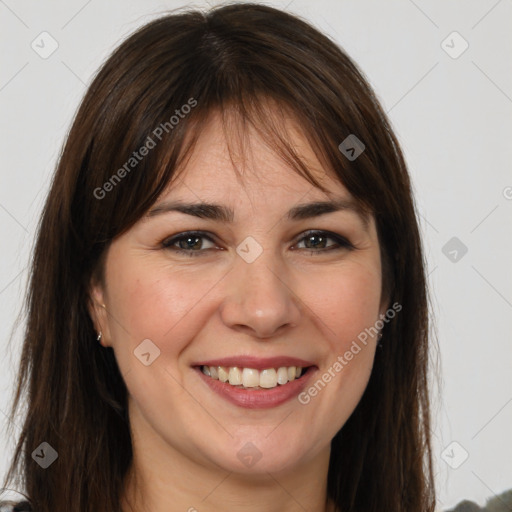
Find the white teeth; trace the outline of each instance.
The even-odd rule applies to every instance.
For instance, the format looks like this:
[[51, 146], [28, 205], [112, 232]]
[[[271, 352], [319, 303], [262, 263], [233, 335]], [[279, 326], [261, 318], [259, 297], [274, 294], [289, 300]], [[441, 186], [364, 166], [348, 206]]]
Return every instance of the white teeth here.
[[249, 368], [244, 368], [242, 374], [242, 383], [244, 387], [256, 387], [260, 385], [260, 378], [258, 370], [253, 369]]
[[286, 367], [280, 367], [277, 372], [277, 383], [281, 385], [287, 384], [288, 380], [288, 371]]
[[242, 371], [237, 367], [230, 367], [229, 372], [229, 384], [234, 385], [241, 385], [242, 383]]
[[270, 389], [280, 385], [284, 385], [300, 377], [302, 373], [302, 367], [289, 367], [269, 368], [261, 371], [251, 368], [212, 366], [202, 366], [201, 369], [204, 374], [214, 379], [227, 383], [234, 386], [247, 388]]
[[218, 371], [218, 379], [222, 382], [227, 382], [229, 378], [229, 374], [227, 369], [224, 367], [217, 367]]
[[266, 369], [261, 372], [260, 373], [260, 387], [267, 388], [272, 388], [277, 386], [277, 375], [276, 370], [272, 368], [273, 369]]

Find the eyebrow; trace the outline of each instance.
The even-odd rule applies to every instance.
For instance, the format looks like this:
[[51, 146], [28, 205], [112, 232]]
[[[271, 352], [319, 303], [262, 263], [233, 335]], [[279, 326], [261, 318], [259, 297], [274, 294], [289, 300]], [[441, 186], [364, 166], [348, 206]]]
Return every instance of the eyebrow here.
[[[210, 203], [188, 203], [177, 201], [165, 201], [153, 207], [147, 214], [146, 217], [154, 217], [161, 214], [171, 212], [179, 212], [200, 218], [227, 223], [232, 223], [235, 217], [234, 212], [231, 208], [222, 205]], [[286, 215], [289, 220], [297, 221], [308, 219], [335, 212], [348, 210], [356, 214], [360, 219], [367, 230], [369, 223], [369, 213], [360, 206], [355, 201], [346, 199], [338, 199], [330, 201], [320, 201], [303, 204], [298, 205], [290, 209]]]

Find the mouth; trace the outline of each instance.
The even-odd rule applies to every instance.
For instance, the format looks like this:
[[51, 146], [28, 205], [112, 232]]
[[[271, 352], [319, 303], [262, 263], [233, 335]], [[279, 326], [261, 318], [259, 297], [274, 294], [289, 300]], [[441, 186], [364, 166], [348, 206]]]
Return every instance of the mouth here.
[[318, 368], [310, 362], [293, 358], [284, 358], [260, 359], [246, 357], [242, 358], [229, 358], [196, 364], [192, 367], [209, 389], [226, 400], [238, 406], [248, 408], [265, 408], [277, 406], [295, 397], [306, 387], [307, 383]]
[[283, 386], [301, 377], [310, 367], [303, 368], [299, 366], [283, 366], [276, 368], [268, 368], [260, 370], [253, 368], [244, 368], [233, 366], [229, 367], [221, 366], [214, 366], [200, 365], [200, 369], [204, 375], [239, 389], [255, 390], [268, 389], [272, 389], [278, 386]]

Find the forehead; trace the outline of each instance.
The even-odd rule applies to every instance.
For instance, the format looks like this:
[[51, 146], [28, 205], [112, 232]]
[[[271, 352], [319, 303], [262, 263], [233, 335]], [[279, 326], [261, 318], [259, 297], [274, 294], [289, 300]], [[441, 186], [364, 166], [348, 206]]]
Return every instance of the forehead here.
[[[269, 143], [268, 139], [260, 133], [266, 126], [256, 127], [252, 124], [241, 123], [238, 115], [222, 115], [217, 111], [213, 111], [201, 126], [190, 155], [178, 169], [165, 193], [174, 195], [183, 193], [188, 196], [195, 191], [205, 194], [209, 197], [232, 197], [241, 194], [250, 194], [254, 197], [268, 198], [277, 196], [282, 200], [308, 194], [309, 198], [326, 199], [331, 193], [349, 199], [349, 192], [332, 171], [320, 162], [295, 120], [289, 117], [273, 115], [274, 120], [281, 125], [278, 129], [286, 138], [286, 142], [291, 146], [307, 169], [328, 192], [326, 194], [300, 175], [291, 163], [285, 160]], [[186, 136], [193, 136], [193, 129]]]
[[346, 188], [334, 174], [321, 164], [304, 135], [292, 119], [285, 119], [287, 141], [308, 170], [326, 191], [320, 189], [298, 173], [296, 169], [271, 147], [254, 126], [245, 126], [243, 132], [234, 125], [224, 126], [220, 114], [213, 114], [204, 123], [191, 153], [167, 188], [147, 213], [146, 219], [166, 212], [177, 211], [203, 218], [230, 223], [245, 218], [254, 220], [255, 216], [283, 216], [284, 211], [288, 219], [296, 221], [342, 210], [351, 212], [359, 217], [367, 230], [371, 222], [371, 216], [367, 210], [357, 203]]

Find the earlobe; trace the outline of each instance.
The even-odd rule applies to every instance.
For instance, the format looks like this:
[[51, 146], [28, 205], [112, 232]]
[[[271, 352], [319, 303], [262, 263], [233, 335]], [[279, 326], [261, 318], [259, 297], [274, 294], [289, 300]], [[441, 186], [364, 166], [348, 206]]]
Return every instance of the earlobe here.
[[104, 296], [103, 291], [100, 285], [96, 284], [91, 285], [88, 300], [88, 310], [96, 332], [95, 336], [98, 342], [104, 347], [109, 346], [107, 342], [110, 338], [109, 334], [108, 317], [106, 306], [104, 300]]

